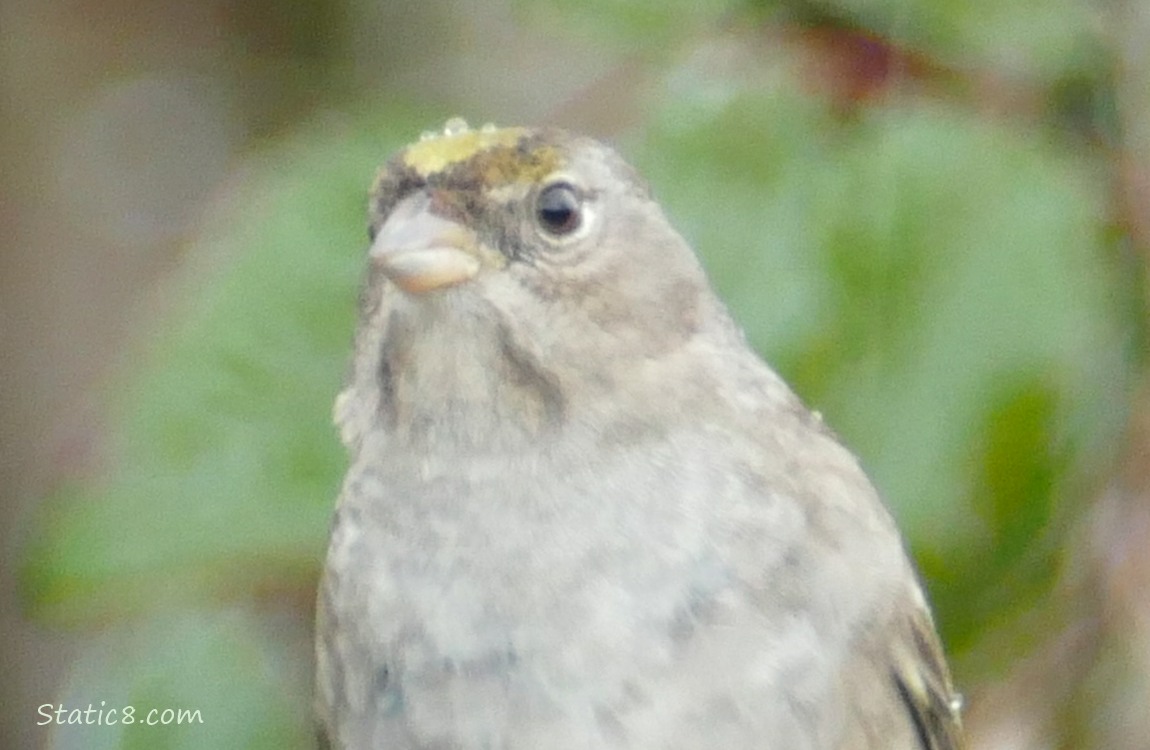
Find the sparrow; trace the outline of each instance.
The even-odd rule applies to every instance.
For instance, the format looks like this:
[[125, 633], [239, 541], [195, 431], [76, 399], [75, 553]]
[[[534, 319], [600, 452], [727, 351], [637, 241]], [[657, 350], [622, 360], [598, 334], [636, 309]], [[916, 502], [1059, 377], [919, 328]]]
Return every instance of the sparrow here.
[[856, 458], [749, 345], [712, 288], [692, 248], [674, 228], [643, 179], [610, 146], [557, 129], [470, 127], [457, 119], [397, 152], [380, 171], [370, 192], [368, 256], [349, 376], [335, 404], [335, 419], [350, 462], [335, 509], [316, 610], [317, 710], [322, 745], [343, 750], [648, 750], [952, 750], [963, 747], [960, 706], [923, 589], [896, 525]]

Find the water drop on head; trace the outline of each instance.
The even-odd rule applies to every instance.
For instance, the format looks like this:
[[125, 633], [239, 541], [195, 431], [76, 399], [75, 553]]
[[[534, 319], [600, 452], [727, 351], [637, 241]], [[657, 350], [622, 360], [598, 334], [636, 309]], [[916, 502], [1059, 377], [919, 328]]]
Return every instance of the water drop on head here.
[[443, 135], [448, 136], [455, 136], [469, 131], [469, 127], [465, 119], [458, 117], [451, 117], [445, 124], [443, 130]]

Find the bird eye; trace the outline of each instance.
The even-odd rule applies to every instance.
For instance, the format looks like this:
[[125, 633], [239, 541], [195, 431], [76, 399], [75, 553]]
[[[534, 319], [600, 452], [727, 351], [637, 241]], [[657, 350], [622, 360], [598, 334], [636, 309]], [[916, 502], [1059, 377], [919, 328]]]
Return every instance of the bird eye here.
[[582, 209], [580, 196], [573, 186], [563, 181], [548, 186], [541, 191], [536, 201], [535, 209], [536, 219], [540, 227], [550, 235], [560, 237], [571, 234], [580, 227], [582, 220]]

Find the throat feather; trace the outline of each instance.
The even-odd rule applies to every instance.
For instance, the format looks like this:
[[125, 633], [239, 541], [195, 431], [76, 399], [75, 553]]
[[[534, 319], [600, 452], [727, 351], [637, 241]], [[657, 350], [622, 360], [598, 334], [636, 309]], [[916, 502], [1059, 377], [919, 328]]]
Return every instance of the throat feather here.
[[567, 407], [557, 380], [533, 355], [519, 345], [506, 327], [466, 309], [393, 309], [380, 353], [378, 379], [382, 415], [392, 437], [429, 450], [460, 448], [473, 449], [503, 449], [532, 442], [561, 423]]

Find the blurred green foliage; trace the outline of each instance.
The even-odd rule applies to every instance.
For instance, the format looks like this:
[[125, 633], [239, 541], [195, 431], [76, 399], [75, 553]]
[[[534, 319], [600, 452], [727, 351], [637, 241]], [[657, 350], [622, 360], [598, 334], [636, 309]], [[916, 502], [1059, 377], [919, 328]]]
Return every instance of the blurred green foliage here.
[[[1132, 374], [1130, 302], [1114, 299], [1117, 269], [1108, 265], [1103, 161], [1053, 123], [992, 119], [954, 98], [893, 93], [888, 101], [845, 114], [777, 59], [740, 78], [710, 71], [686, 54], [660, 63], [646, 117], [619, 141], [645, 173], [673, 220], [695, 245], [752, 341], [862, 457], [898, 515], [929, 581], [945, 637], [959, 653], [977, 647], [981, 633], [1042, 599], [1058, 570], [1063, 531], [1111, 456]], [[96, 484], [72, 487], [51, 502], [27, 557], [23, 582], [33, 611], [46, 620], [82, 624], [134, 621], [146, 623], [94, 648], [67, 695], [121, 696], [139, 703], [211, 708], [213, 733], [139, 729], [100, 737], [110, 747], [288, 747], [305, 741], [307, 674], [281, 665], [311, 658], [278, 641], [261, 642], [261, 619], [248, 611], [270, 595], [309, 600], [344, 462], [328, 417], [350, 346], [355, 297], [365, 244], [364, 197], [374, 169], [392, 150], [455, 113], [449, 105], [390, 107], [315, 121], [266, 148], [188, 253], [195, 260], [145, 344], [125, 361], [115, 389], [108, 477]], [[1010, 57], [1054, 80], [1082, 70], [1078, 51], [1092, 44], [1077, 3], [895, 3], [822, 4], [813, 10], [914, 43], [926, 53], [992, 60]], [[576, 30], [655, 47], [767, 18], [812, 12], [812, 6], [720, 3], [680, 17], [659, 3], [599, 3], [571, 12]], [[556, 4], [537, 3], [533, 11], [563, 14]]]
[[1038, 131], [1012, 131], [950, 106], [927, 103], [876, 111], [846, 125], [785, 86], [775, 93], [737, 92], [717, 106], [705, 90], [696, 109], [682, 90], [645, 136], [640, 157], [665, 203], [709, 262], [714, 278], [752, 340], [861, 455], [894, 508], [930, 580], [943, 630], [953, 646], [966, 645], [1009, 606], [1029, 604], [1056, 572], [1057, 548], [1041, 542], [1061, 507], [1101, 467], [1089, 447], [1112, 441], [1121, 424], [1127, 374], [1125, 331], [1112, 298], [1116, 274], [1103, 263], [1101, 181], [1096, 167]]
[[124, 374], [113, 397], [116, 424], [109, 452], [114, 469], [105, 485], [75, 488], [57, 501], [47, 533], [30, 555], [27, 579], [37, 607], [47, 616], [67, 621], [129, 614], [150, 608], [157, 599], [173, 603], [245, 596], [257, 588], [313, 576], [344, 461], [330, 421], [330, 402], [339, 386], [350, 344], [355, 300], [365, 235], [365, 189], [382, 159], [418, 129], [393, 113], [386, 129], [358, 130], [340, 127], [335, 135], [315, 128], [258, 159], [257, 174], [243, 186], [191, 253], [197, 260], [139, 353], [123, 363]]
[[[100, 724], [66, 724], [53, 728], [52, 747], [82, 750], [138, 749], [247, 748], [254, 750], [306, 747], [313, 733], [310, 717], [301, 708], [309, 698], [298, 656], [278, 648], [278, 641], [267, 638], [268, 625], [239, 611], [167, 615], [97, 639], [75, 668], [56, 705], [70, 709], [94, 707], [89, 719]], [[163, 713], [169, 709], [191, 711], [180, 723]]]

